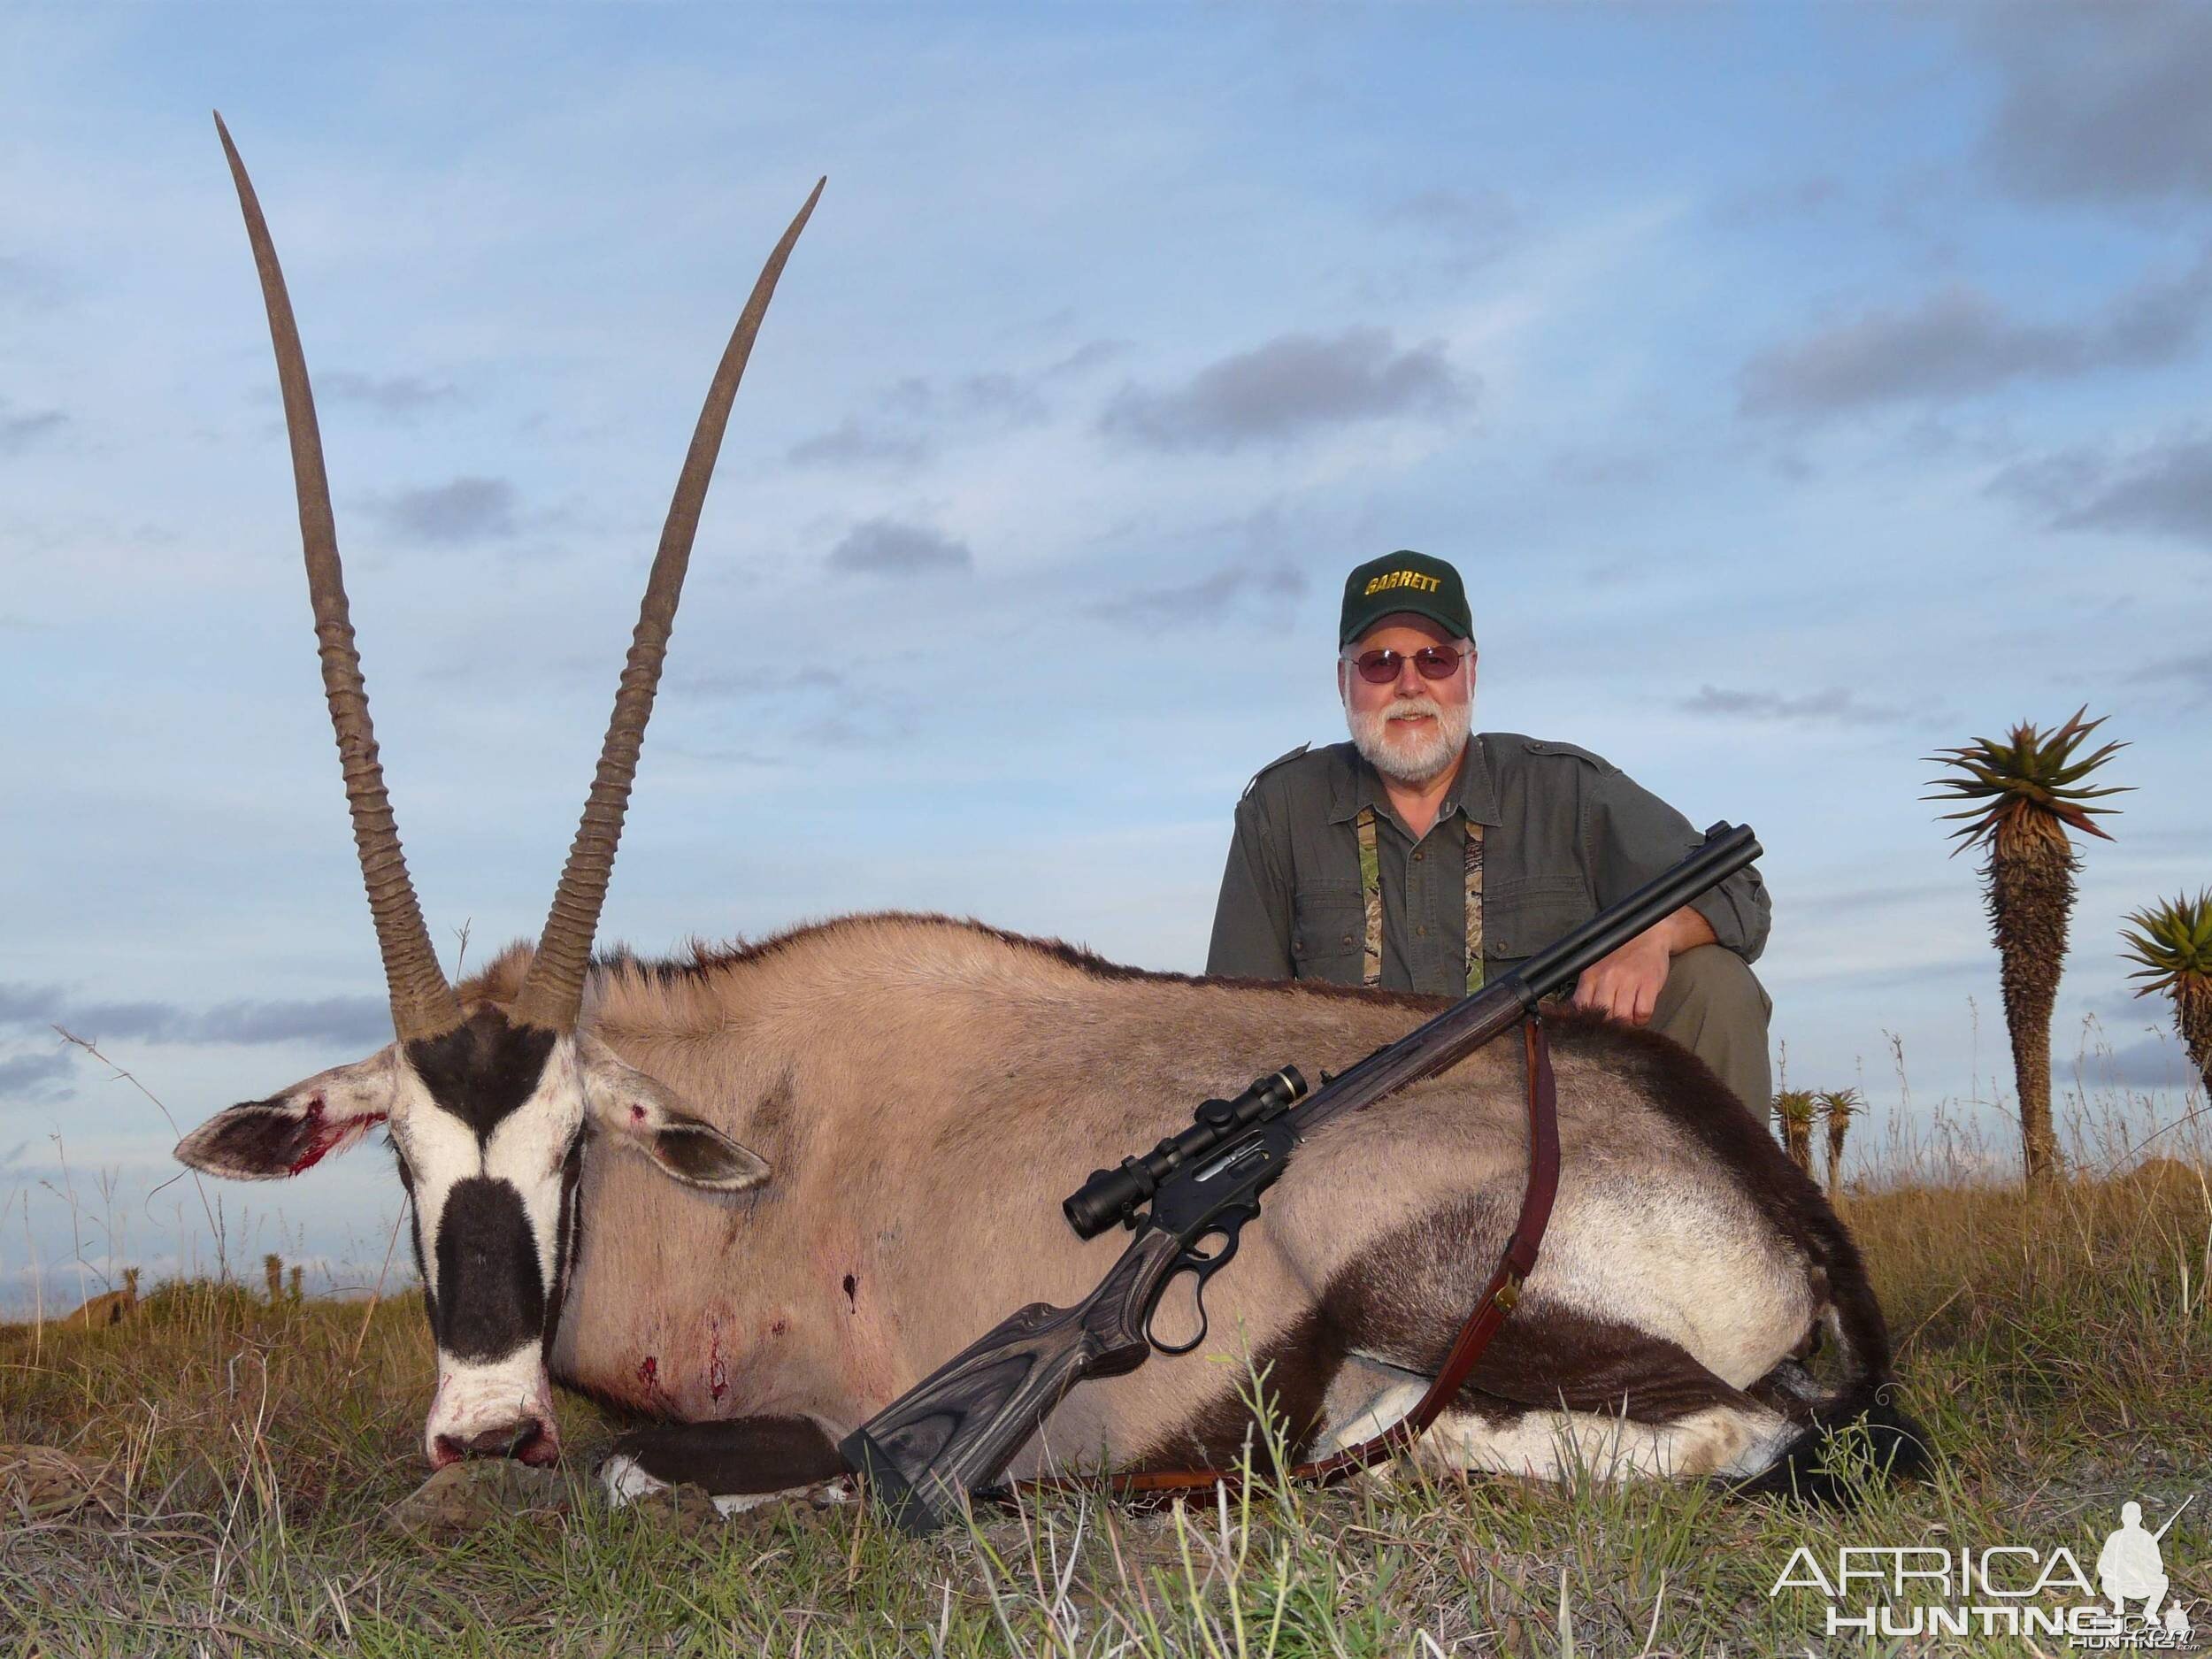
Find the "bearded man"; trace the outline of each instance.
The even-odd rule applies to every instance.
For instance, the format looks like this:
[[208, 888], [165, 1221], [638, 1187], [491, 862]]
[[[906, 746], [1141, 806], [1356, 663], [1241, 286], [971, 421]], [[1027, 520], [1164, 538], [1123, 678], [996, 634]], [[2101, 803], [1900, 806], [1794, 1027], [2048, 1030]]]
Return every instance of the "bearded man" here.
[[[1240, 800], [1213, 926], [1207, 972], [1256, 979], [1309, 979], [1455, 996], [1478, 988], [1680, 860], [1703, 840], [1686, 818], [1599, 757], [1571, 744], [1500, 733], [1471, 733], [1477, 655], [1463, 581], [1448, 562], [1402, 550], [1356, 567], [1345, 585], [1336, 674], [1352, 740], [1316, 750], [1302, 745], [1256, 774]], [[1572, 1002], [1663, 1032], [1700, 1056], [1757, 1114], [1770, 1102], [1767, 996], [1749, 969], [1769, 933], [1770, 906], [1756, 868], [1747, 868], [1594, 964], [1577, 981]]]

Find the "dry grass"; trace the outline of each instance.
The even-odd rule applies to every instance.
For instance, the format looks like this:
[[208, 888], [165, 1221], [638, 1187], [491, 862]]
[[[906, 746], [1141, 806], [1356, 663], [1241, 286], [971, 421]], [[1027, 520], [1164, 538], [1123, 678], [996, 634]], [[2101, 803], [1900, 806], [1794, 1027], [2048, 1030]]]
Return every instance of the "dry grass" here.
[[[2180, 1156], [2136, 1174], [2074, 1179], [2043, 1202], [1955, 1179], [1963, 1164], [1892, 1164], [1840, 1202], [1867, 1252], [1900, 1338], [1908, 1408], [1932, 1428], [1947, 1462], [1932, 1486], [1873, 1491], [1855, 1515], [1813, 1514], [1686, 1486], [1397, 1480], [1141, 1515], [1083, 1502], [988, 1518], [965, 1536], [917, 1544], [849, 1511], [771, 1511], [702, 1526], [666, 1508], [609, 1513], [582, 1489], [567, 1517], [508, 1519], [447, 1546], [393, 1534], [381, 1517], [420, 1480], [419, 1438], [431, 1354], [414, 1294], [371, 1308], [202, 1284], [156, 1287], [117, 1325], [0, 1326], [0, 1440], [73, 1449], [111, 1471], [105, 1507], [0, 1516], [0, 1654], [575, 1654], [1506, 1655], [1835, 1652], [1807, 1592], [1768, 1593], [1797, 1544], [2024, 1543], [2092, 1552], [2127, 1497], [2162, 1517], [2212, 1471], [2212, 1205], [2194, 1124], [2153, 1143]], [[2165, 1540], [2177, 1594], [2212, 1618], [2211, 1492]], [[570, 1397], [564, 1435], [580, 1466], [614, 1425]], [[2124, 1124], [2074, 1123], [2077, 1164], [2095, 1168], [2100, 1134], [2133, 1149], [2145, 1137]], [[2042, 1652], [1998, 1638], [1972, 1651]]]

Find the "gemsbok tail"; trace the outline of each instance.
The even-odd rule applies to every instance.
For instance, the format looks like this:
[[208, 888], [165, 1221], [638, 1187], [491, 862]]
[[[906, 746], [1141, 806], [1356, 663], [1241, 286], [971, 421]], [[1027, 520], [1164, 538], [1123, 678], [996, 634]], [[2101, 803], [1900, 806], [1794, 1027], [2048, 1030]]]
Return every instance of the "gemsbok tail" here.
[[[1924, 1428], [1895, 1404], [1898, 1390], [1887, 1325], [1855, 1245], [1824, 1198], [1802, 1215], [1830, 1293], [1821, 1319], [1841, 1359], [1845, 1380], [1832, 1392], [1783, 1386], [1801, 1402], [1794, 1416], [1804, 1425], [1765, 1470], [1734, 1486], [1740, 1494], [1783, 1495], [1821, 1504], [1848, 1505], [1871, 1479], [1925, 1479], [1936, 1467], [1932, 1444]], [[1811, 1378], [1792, 1364], [1785, 1367], [1809, 1384]]]

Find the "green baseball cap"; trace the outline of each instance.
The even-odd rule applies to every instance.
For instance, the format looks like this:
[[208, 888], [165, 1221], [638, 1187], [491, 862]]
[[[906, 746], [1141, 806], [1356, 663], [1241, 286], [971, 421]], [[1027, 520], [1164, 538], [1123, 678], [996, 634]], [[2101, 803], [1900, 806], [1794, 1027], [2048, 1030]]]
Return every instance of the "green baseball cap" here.
[[1402, 549], [1356, 566], [1347, 579], [1340, 622], [1340, 649], [1357, 639], [1383, 617], [1398, 613], [1416, 613], [1444, 626], [1453, 638], [1472, 638], [1471, 618], [1462, 580], [1455, 567], [1445, 561], [1410, 550]]

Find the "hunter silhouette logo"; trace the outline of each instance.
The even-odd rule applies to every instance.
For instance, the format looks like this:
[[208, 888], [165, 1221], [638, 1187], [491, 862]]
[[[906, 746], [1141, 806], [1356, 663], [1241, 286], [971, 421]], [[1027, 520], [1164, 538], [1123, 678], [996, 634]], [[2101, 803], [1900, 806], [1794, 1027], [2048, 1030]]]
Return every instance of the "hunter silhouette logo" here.
[[2166, 1597], [2170, 1583], [2164, 1571], [2160, 1540], [2193, 1499], [2193, 1494], [2153, 1533], [2141, 1525], [2141, 1505], [2131, 1501], [2123, 1505], [2121, 1526], [2108, 1535], [2096, 1560], [2099, 1583], [2116, 1617], [2126, 1618], [2126, 1603], [2140, 1598], [2142, 1623], [2187, 1641], [2191, 1632], [2187, 1612], [2177, 1603], [2169, 1605], [2164, 1621], [2158, 1619], [2160, 1604]]
[[2095, 1557], [2093, 1581], [2073, 1550], [2007, 1544], [1933, 1547], [1839, 1546], [1825, 1559], [1807, 1545], [1798, 1548], [1769, 1592], [1771, 1600], [1787, 1590], [1816, 1591], [1825, 1598], [1824, 1632], [1885, 1637], [1962, 1636], [2064, 1637], [2070, 1647], [2089, 1650], [2171, 1651], [2190, 1647], [2196, 1634], [2189, 1609], [2173, 1596], [2162, 1545], [2169, 1531], [2193, 1501], [2193, 1494], [2154, 1531], [2144, 1526], [2142, 1504], [2127, 1502]]

